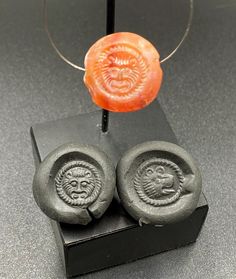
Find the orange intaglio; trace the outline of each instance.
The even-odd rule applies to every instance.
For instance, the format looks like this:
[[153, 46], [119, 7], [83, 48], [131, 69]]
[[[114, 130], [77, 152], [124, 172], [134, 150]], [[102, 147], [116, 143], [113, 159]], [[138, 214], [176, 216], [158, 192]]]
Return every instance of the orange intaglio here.
[[115, 112], [124, 112], [135, 111], [143, 108], [152, 102], [156, 97], [160, 88], [162, 80], [162, 72], [159, 59], [159, 54], [153, 45], [148, 41], [142, 37], [136, 34], [125, 32], [121, 32], [106, 36], [97, 41], [89, 50], [85, 58], [85, 72], [84, 81], [90, 93], [95, 104], [107, 110]]

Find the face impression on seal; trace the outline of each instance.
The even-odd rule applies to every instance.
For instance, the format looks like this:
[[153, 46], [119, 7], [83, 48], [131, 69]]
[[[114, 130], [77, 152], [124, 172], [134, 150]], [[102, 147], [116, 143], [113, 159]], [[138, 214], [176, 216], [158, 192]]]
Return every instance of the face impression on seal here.
[[164, 167], [162, 166], [158, 166], [156, 167], [149, 167], [146, 171], [143, 177], [142, 182], [143, 187], [144, 191], [149, 198], [155, 199], [160, 197], [164, 195], [168, 195], [175, 192], [176, 191], [172, 188], [174, 185], [174, 176], [171, 174], [167, 173]]
[[95, 187], [95, 183], [93, 175], [91, 171], [81, 167], [76, 167], [67, 171], [62, 181], [62, 187], [67, 195], [71, 198], [74, 199], [84, 199], [89, 197], [92, 193]]

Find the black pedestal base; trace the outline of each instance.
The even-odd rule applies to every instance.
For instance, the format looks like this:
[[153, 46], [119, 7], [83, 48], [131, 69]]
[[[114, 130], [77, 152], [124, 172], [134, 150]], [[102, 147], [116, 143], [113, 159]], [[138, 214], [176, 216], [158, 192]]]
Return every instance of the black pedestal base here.
[[[162, 227], [156, 227], [145, 225], [141, 227], [130, 217], [126, 214], [119, 203], [118, 198], [115, 199], [103, 217], [99, 220], [94, 221], [86, 227], [75, 225], [71, 225], [63, 224], [52, 221], [53, 227], [65, 267], [67, 276], [71, 277], [112, 266], [132, 261], [147, 256], [183, 246], [191, 243], [195, 241], [200, 231], [206, 217], [208, 209], [207, 201], [202, 193], [197, 208], [192, 215], [182, 222]], [[69, 118], [36, 125], [31, 129], [31, 135], [36, 166], [50, 152], [62, 144], [70, 142], [86, 143], [96, 145], [103, 149], [111, 158], [116, 164], [124, 152], [129, 148], [139, 143], [152, 140], [162, 140], [177, 143], [175, 136], [169, 125], [159, 104], [155, 101], [152, 105], [143, 110], [134, 113], [118, 114], [111, 114], [109, 133], [105, 134], [101, 133], [101, 111], [98, 111]]]

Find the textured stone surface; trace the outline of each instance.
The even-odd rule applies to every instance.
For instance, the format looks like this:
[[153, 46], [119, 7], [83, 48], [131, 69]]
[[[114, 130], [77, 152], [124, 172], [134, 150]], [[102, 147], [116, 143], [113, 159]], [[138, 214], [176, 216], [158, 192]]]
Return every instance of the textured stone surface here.
[[147, 106], [156, 98], [160, 88], [163, 74], [161, 69], [159, 60], [160, 56], [154, 46], [148, 41], [139, 35], [128, 32], [119, 32], [104, 37], [100, 39], [92, 45], [85, 57], [85, 71], [84, 81], [91, 95], [93, 102], [99, 106], [110, 111], [117, 112], [127, 112], [139, 110]]
[[[164, 81], [159, 96], [161, 103], [181, 145], [197, 158], [203, 179], [203, 187], [211, 208], [197, 243], [191, 246], [85, 276], [85, 278], [109, 278], [126, 279], [130, 278], [201, 279], [235, 279], [236, 263], [235, 201], [236, 129], [235, 125], [236, 113], [235, 109], [236, 95], [236, 62], [235, 58], [236, 40], [235, 30], [236, 22], [236, 11], [235, 0], [197, 0], [195, 4], [195, 15], [191, 32], [186, 42], [173, 59], [163, 65]], [[83, 74], [64, 64], [51, 49], [42, 27], [41, 1], [23, 0], [2, 0], [0, 22], [0, 61], [0, 160], [1, 164], [0, 173], [1, 182], [0, 195], [0, 223], [1, 227], [0, 242], [0, 278], [9, 279], [64, 279], [63, 269], [48, 218], [41, 213], [34, 201], [31, 188], [34, 171], [34, 166], [30, 141], [29, 128], [32, 124], [60, 118], [94, 110], [94, 106], [83, 84]], [[138, 33], [152, 41], [158, 49], [162, 57], [172, 49], [182, 34], [187, 18], [187, 1], [181, 0], [160, 1], [119, 0], [117, 7], [117, 31], [129, 31]], [[52, 0], [49, 5], [50, 19], [50, 27], [56, 40], [61, 48], [70, 58], [83, 64], [84, 55], [91, 44], [105, 34], [105, 1], [95, 0], [76, 0], [66, 1]]]

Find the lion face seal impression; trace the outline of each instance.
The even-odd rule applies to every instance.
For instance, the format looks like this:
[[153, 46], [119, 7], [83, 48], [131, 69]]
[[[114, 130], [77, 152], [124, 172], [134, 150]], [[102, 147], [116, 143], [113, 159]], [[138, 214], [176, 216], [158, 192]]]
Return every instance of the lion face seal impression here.
[[122, 204], [129, 214], [141, 224], [143, 223], [156, 225], [159, 226], [180, 221], [186, 218], [195, 210], [200, 196], [202, 184], [200, 172], [193, 158], [182, 148], [172, 143], [153, 141], [140, 144], [132, 148], [125, 153], [118, 164], [117, 169], [117, 185], [118, 191]]
[[95, 146], [72, 144], [63, 145], [52, 152], [43, 160], [35, 174], [33, 184], [33, 192], [36, 202], [43, 212], [49, 217], [60, 222], [85, 225], [91, 221], [92, 217], [97, 218], [101, 217], [108, 207], [112, 200], [115, 186], [115, 170], [112, 163], [105, 153]]
[[184, 179], [183, 174], [180, 168], [174, 163], [168, 160], [162, 159], [151, 159], [144, 162], [137, 170], [134, 179], [134, 186], [137, 193], [140, 198], [146, 203], [155, 206], [159, 206], [171, 204], [179, 199], [181, 194]]

